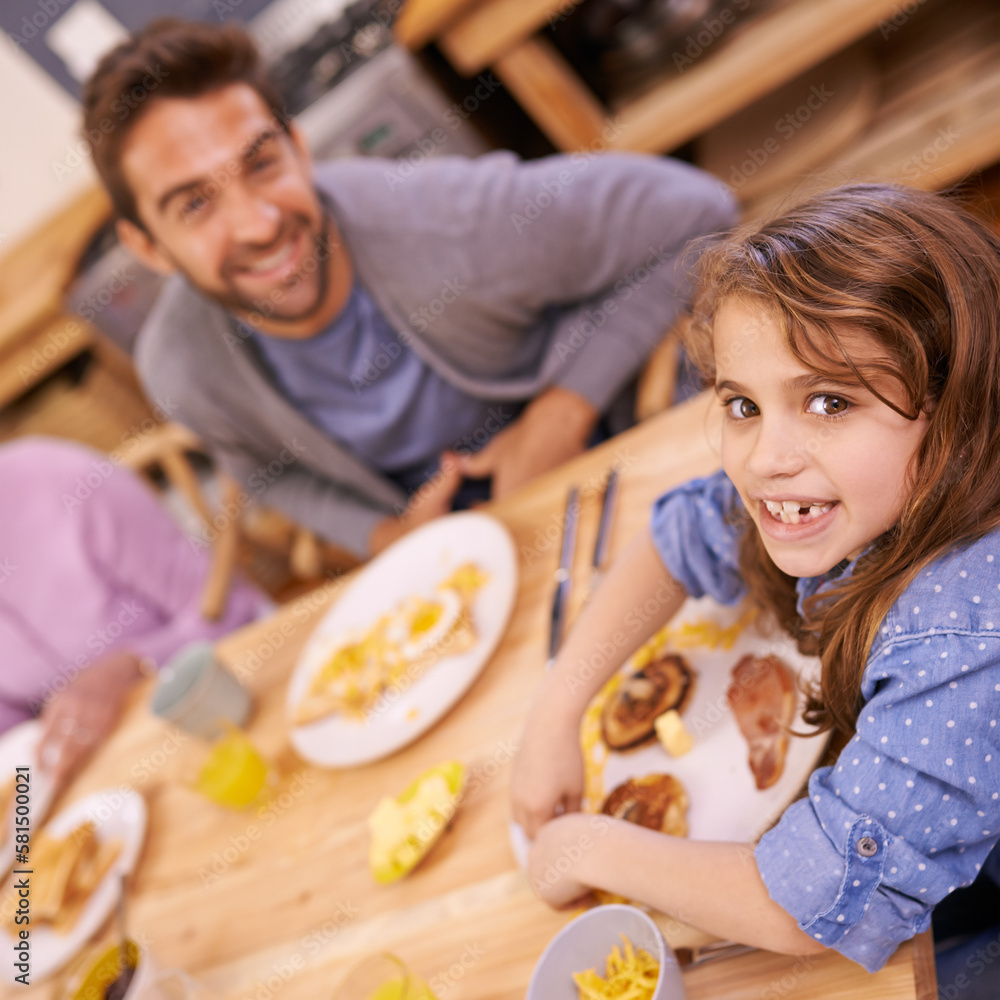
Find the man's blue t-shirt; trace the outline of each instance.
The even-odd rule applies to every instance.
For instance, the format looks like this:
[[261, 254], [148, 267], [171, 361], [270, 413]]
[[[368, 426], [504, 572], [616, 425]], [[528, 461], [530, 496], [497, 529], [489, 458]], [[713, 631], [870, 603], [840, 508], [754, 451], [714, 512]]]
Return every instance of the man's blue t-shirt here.
[[253, 337], [281, 391], [304, 416], [411, 493], [437, 470], [440, 453], [445, 450], [476, 451], [519, 412], [521, 404], [480, 400], [457, 389], [426, 365], [407, 345], [388, 322], [363, 284], [356, 279], [347, 303], [326, 329], [307, 339], [285, 339], [253, 331]]

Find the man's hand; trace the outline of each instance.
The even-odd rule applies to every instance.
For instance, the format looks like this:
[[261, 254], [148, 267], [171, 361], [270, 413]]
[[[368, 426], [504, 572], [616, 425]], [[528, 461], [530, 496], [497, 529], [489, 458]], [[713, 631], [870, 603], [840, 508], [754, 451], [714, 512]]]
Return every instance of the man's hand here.
[[369, 550], [373, 556], [411, 530], [451, 511], [452, 501], [463, 479], [459, 456], [446, 451], [441, 457], [439, 471], [412, 495], [404, 512], [399, 517], [387, 517], [375, 525], [369, 538]]
[[492, 475], [492, 498], [501, 498], [535, 477], [563, 463], [584, 450], [600, 415], [594, 406], [576, 393], [560, 387], [551, 387], [529, 404], [519, 418], [497, 434], [479, 451], [462, 459], [462, 475], [471, 478], [485, 478]]
[[110, 653], [80, 672], [66, 688], [52, 698], [42, 710], [43, 733], [39, 749], [39, 761], [42, 767], [52, 773], [57, 787], [62, 787], [113, 730], [121, 713], [128, 692], [141, 675], [138, 657], [131, 653]]

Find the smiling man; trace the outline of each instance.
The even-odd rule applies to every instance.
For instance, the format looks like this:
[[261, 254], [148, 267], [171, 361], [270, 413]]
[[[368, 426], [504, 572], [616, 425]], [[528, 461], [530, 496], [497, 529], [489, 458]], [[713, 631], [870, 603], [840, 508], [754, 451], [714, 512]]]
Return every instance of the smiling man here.
[[356, 158], [313, 166], [304, 138], [285, 117], [248, 36], [234, 24], [216, 26], [171, 20], [155, 22], [103, 58], [84, 93], [85, 124], [97, 169], [117, 208], [120, 240], [151, 268], [172, 276], [142, 331], [135, 359], [150, 396], [177, 401], [176, 417], [200, 434], [254, 498], [281, 509], [325, 538], [364, 556], [379, 550], [409, 529], [474, 498], [474, 480], [485, 479], [496, 497], [582, 451], [685, 303], [688, 290], [681, 254], [692, 238], [729, 225], [735, 220], [732, 198], [720, 183], [682, 162], [644, 156], [576, 154], [522, 164], [510, 154], [430, 160], [401, 182], [391, 162]]

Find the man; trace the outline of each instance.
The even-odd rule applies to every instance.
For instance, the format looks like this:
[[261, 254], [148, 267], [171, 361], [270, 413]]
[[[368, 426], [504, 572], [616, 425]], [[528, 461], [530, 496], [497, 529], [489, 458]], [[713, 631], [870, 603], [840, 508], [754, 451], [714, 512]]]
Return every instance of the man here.
[[72, 442], [40, 437], [27, 437], [0, 445], [0, 648], [4, 649], [0, 677], [0, 733], [37, 713], [44, 724], [40, 759], [61, 785], [112, 731], [144, 661], [151, 666], [161, 665], [188, 642], [219, 637], [270, 610], [270, 600], [243, 581], [233, 583], [222, 620], [209, 623], [200, 614], [199, 599], [208, 571], [208, 554], [196, 551], [145, 483], [132, 470], [112, 464], [104, 455]]
[[510, 154], [429, 160], [405, 179], [392, 162], [354, 159], [313, 166], [303, 136], [285, 118], [248, 37], [233, 24], [214, 27], [169, 20], [152, 24], [103, 59], [84, 92], [85, 124], [97, 168], [119, 212], [119, 239], [150, 267], [174, 276], [154, 308], [137, 346], [137, 364], [150, 395], [178, 403], [177, 418], [198, 432], [253, 496], [361, 556], [377, 552], [407, 530], [451, 509], [465, 480], [488, 479], [498, 497], [583, 450], [683, 305], [686, 289], [680, 254], [690, 239], [733, 223], [733, 201], [722, 185], [688, 165], [653, 157], [577, 154], [521, 164]]

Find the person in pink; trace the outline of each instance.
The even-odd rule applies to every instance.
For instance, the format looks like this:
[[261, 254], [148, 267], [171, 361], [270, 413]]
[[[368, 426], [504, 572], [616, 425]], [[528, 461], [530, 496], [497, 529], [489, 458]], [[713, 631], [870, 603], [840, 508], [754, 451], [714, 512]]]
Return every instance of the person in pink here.
[[0, 447], [0, 732], [37, 715], [44, 724], [39, 760], [62, 784], [114, 728], [129, 690], [146, 668], [162, 665], [185, 644], [198, 639], [214, 639], [254, 619], [270, 607], [269, 599], [248, 584], [237, 580], [231, 589], [225, 615], [211, 623], [200, 616], [200, 595], [208, 569], [208, 554], [192, 544], [137, 473], [112, 463], [105, 455], [73, 442], [28, 436]]

